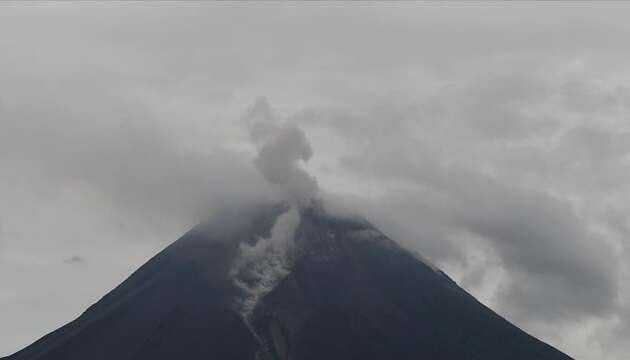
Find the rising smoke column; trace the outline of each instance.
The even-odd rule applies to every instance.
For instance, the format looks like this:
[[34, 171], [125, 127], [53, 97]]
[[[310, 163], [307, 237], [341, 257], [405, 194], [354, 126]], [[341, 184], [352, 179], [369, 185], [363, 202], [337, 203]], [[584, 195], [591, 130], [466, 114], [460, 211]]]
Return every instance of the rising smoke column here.
[[250, 138], [257, 148], [258, 153], [254, 161], [257, 168], [263, 176], [280, 194], [282, 200], [290, 206], [304, 207], [318, 194], [318, 185], [316, 179], [300, 167], [300, 162], [307, 162], [312, 157], [313, 153], [311, 146], [302, 129], [293, 124], [280, 124], [265, 98], [260, 98], [251, 109], [247, 116]]
[[291, 253], [293, 249], [295, 232], [300, 222], [300, 208], [308, 205], [318, 192], [318, 185], [316, 179], [299, 166], [301, 162], [307, 162], [314, 154], [303, 130], [293, 124], [281, 124], [265, 98], [259, 98], [246, 116], [250, 138], [258, 150], [254, 163], [267, 182], [272, 186], [288, 209], [276, 219], [269, 238], [259, 238], [253, 246], [245, 243], [240, 244], [240, 253], [232, 265], [230, 273], [234, 283], [244, 293], [236, 302], [238, 310], [247, 322], [258, 301], [271, 290], [289, 273], [292, 262]]

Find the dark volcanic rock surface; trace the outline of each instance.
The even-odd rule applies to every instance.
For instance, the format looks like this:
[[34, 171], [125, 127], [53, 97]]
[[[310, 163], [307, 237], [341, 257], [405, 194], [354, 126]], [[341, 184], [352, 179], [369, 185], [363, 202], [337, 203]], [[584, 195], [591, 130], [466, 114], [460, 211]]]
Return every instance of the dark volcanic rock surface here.
[[526, 334], [478, 302], [444, 274], [399, 247], [366, 222], [334, 218], [315, 208], [304, 210], [296, 235], [291, 272], [257, 304], [248, 323], [234, 309], [235, 298], [241, 295], [228, 274], [232, 262], [239, 252], [239, 242], [253, 243], [260, 236], [267, 237], [279, 208], [248, 215], [249, 220], [236, 225], [221, 223], [192, 230], [153, 258], [77, 319], [6, 359], [11, 360], [186, 359], [249, 360], [369, 360], [373, 359], [480, 360], [566, 360], [570, 358], [548, 345]]

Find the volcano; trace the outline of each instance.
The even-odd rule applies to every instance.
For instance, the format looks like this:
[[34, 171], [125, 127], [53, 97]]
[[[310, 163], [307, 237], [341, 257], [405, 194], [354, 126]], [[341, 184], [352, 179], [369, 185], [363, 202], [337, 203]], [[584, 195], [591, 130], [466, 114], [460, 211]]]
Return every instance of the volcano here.
[[[527, 334], [480, 303], [441, 271], [398, 245], [365, 220], [331, 215], [316, 205], [299, 210], [299, 221], [291, 235], [292, 245], [279, 262], [284, 271], [274, 272], [276, 280], [259, 287], [260, 278], [233, 271], [245, 248], [272, 237], [274, 222], [288, 210], [280, 206], [252, 210], [237, 214], [238, 222], [219, 218], [193, 229], [155, 256], [75, 320], [4, 360], [192, 359], [241, 360], [381, 360], [385, 359], [468, 360], [566, 360], [570, 357]], [[251, 289], [264, 289], [253, 297]]]

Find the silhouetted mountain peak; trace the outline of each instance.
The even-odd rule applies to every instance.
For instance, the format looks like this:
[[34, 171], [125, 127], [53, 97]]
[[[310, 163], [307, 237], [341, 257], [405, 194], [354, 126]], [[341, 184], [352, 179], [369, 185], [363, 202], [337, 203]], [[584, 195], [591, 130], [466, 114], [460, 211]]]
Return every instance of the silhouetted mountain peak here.
[[523, 359], [557, 360], [570, 358], [521, 331], [478, 302], [438, 269], [400, 247], [364, 219], [329, 215], [318, 202], [300, 210], [284, 205], [253, 208], [220, 217], [196, 227], [154, 257], [77, 319], [8, 358], [12, 360], [33, 359], [54, 360], [91, 359], [228, 359], [257, 360], [440, 359]]

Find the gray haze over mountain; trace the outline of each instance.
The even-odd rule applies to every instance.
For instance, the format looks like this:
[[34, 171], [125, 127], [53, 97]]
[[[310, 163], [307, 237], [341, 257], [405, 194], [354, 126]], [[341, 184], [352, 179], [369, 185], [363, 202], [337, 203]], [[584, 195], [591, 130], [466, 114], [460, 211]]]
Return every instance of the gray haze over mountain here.
[[10, 354], [80, 313], [157, 251], [200, 220], [227, 207], [287, 198], [298, 205], [319, 193], [331, 206], [359, 211], [392, 238], [435, 263], [479, 299], [526, 330], [579, 359], [626, 359], [630, 348], [629, 240], [630, 236], [630, 78], [627, 16], [630, 6], [622, 3], [355, 4], [87, 3], [0, 3], [0, 282], [0, 354]]

